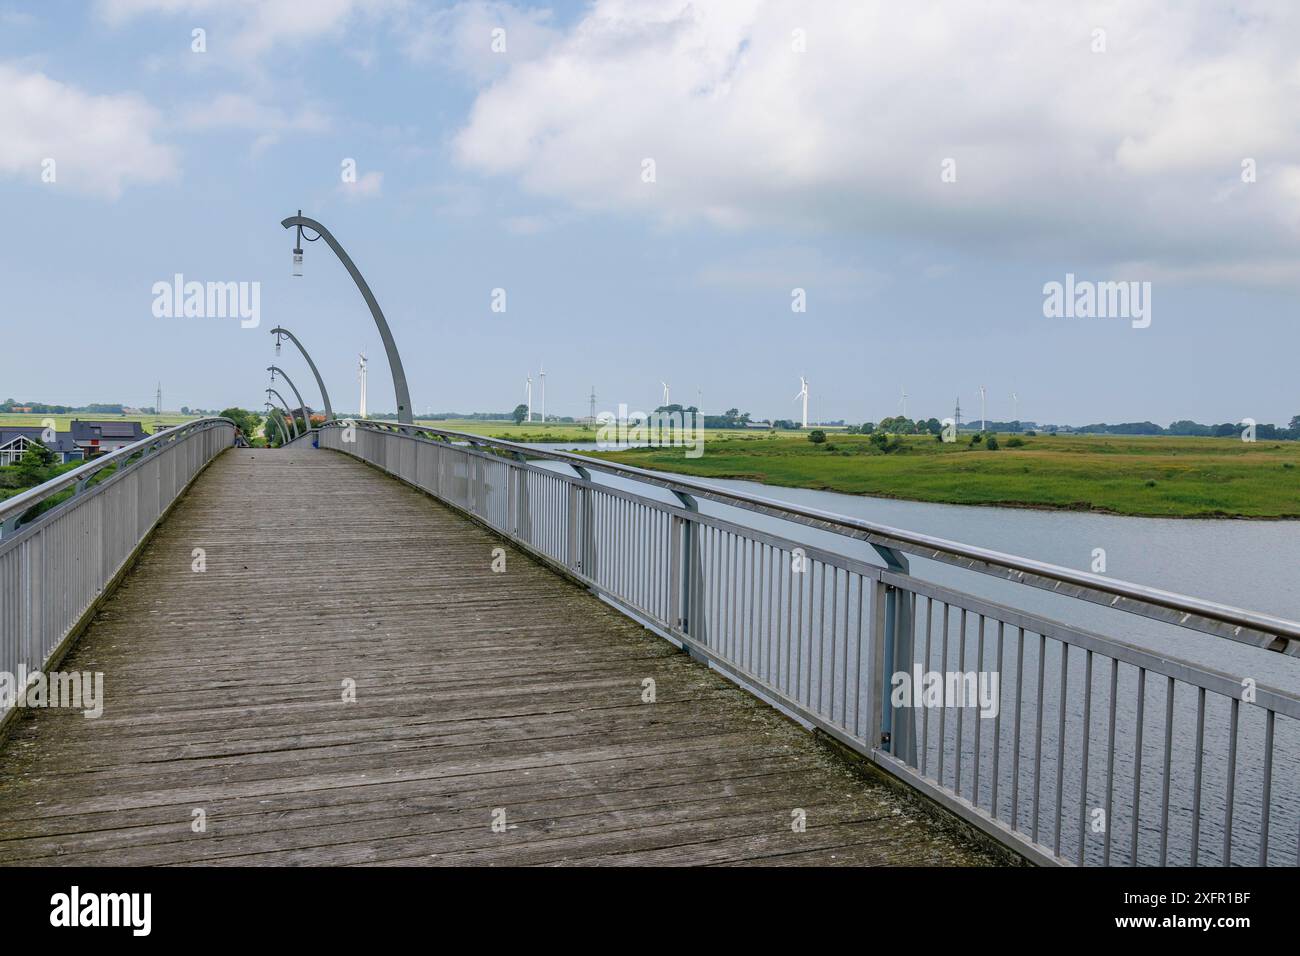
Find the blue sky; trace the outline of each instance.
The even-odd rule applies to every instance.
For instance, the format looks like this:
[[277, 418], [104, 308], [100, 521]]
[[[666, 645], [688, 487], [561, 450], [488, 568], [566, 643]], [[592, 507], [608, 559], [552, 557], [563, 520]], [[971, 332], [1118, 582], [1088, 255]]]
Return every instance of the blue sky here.
[[[356, 408], [355, 353], [371, 355], [371, 410], [394, 407], [383, 351], [358, 293], [323, 244], [307, 246], [305, 278], [290, 278], [291, 237], [278, 222], [299, 208], [330, 226], [371, 282], [401, 348], [416, 411], [509, 409], [523, 398], [523, 377], [545, 363], [550, 412], [583, 415], [593, 386], [601, 409], [654, 407], [666, 377], [679, 399], [793, 418], [799, 375], [810, 378], [813, 418], [873, 420], [895, 413], [904, 387], [910, 415], [976, 414], [983, 383], [991, 418], [1010, 419], [1013, 390], [1025, 419], [1063, 423], [1130, 420], [1283, 421], [1300, 412], [1294, 308], [1300, 248], [1297, 16], [1282, 5], [1080, 4], [1067, 13], [1006, 0], [976, 12], [957, 4], [600, 2], [555, 4], [141, 0], [48, 4], [0, 3], [0, 398], [149, 405], [161, 379], [166, 407], [261, 406], [275, 323], [291, 327], [312, 351], [340, 409]], [[261, 282], [261, 328], [221, 319], [155, 319], [150, 288], [180, 272], [189, 280]], [[1151, 282], [1152, 323], [1043, 317], [1043, 286], [1064, 277]], [[306, 368], [287, 350], [280, 360], [305, 390]], [[343, 184], [340, 164], [355, 158], [360, 182]], [[491, 312], [492, 289], [506, 289], [507, 312]], [[806, 289], [807, 312], [790, 311], [794, 287]], [[41, 182], [43, 159], [56, 159], [56, 181]], [[206, 30], [206, 52], [191, 51], [193, 29]], [[506, 51], [492, 51], [493, 29], [505, 30]], [[955, 159], [956, 181], [942, 180], [944, 160]], [[644, 158], [656, 162], [655, 182], [642, 179]]]

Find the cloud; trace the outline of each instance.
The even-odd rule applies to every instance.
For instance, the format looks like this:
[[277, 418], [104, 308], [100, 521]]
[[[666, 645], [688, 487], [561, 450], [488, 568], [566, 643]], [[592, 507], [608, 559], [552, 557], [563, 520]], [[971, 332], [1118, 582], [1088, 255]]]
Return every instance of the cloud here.
[[[231, 38], [228, 48], [236, 57], [253, 58], [266, 53], [281, 44], [297, 44], [322, 38], [340, 39], [361, 20], [378, 18], [407, 7], [406, 0], [236, 0], [98, 0], [98, 10], [102, 19], [114, 27], [147, 15], [202, 17], [231, 27]], [[220, 49], [210, 31], [209, 50], [215, 51]], [[194, 26], [207, 26], [196, 22]]]
[[456, 3], [450, 8], [432, 11], [417, 19], [408, 32], [403, 52], [416, 63], [439, 61], [481, 83], [503, 73], [511, 67], [541, 55], [561, 35], [551, 24], [551, 11], [536, 9], [523, 9], [508, 3], [489, 0]]
[[43, 161], [53, 158], [55, 178], [51, 188], [66, 188], [78, 193], [116, 199], [130, 183], [154, 183], [174, 178], [178, 174], [176, 149], [155, 139], [162, 125], [160, 114], [143, 99], [133, 94], [95, 95], [53, 79], [41, 72], [31, 72], [0, 62], [0, 172], [40, 184]]
[[[1023, 0], [923, 8], [897, 2], [757, 0], [710, 4], [665, 0], [596, 0], [583, 17], [480, 92], [453, 145], [458, 162], [483, 174], [513, 177], [527, 190], [585, 210], [639, 214], [668, 224], [701, 221], [726, 229], [761, 227], [912, 238], [969, 251], [1064, 257], [1066, 262], [1147, 262], [1167, 270], [1207, 268], [1240, 277], [1300, 274], [1300, 197], [1288, 159], [1300, 153], [1299, 8], [1267, 3], [1223, 10], [1165, 0], [1048, 8]], [[1258, 161], [1258, 181], [1241, 183], [1244, 158]], [[655, 160], [656, 182], [642, 181], [642, 161]], [[956, 182], [940, 179], [945, 159], [955, 160]], [[1104, 30], [1105, 52], [1093, 52], [1098, 30]]]
[[278, 142], [284, 134], [298, 132], [319, 133], [328, 131], [332, 125], [331, 119], [323, 110], [310, 105], [292, 113], [242, 94], [224, 93], [218, 95], [209, 103], [192, 106], [183, 111], [178, 122], [182, 128], [199, 132], [234, 129], [248, 131], [256, 134], [253, 144], [253, 152], [258, 152]]

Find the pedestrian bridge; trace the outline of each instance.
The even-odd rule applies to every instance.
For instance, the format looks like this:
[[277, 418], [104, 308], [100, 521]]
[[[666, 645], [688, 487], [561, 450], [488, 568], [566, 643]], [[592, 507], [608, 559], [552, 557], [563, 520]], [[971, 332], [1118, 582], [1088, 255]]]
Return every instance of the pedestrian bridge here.
[[[331, 864], [583, 864], [980, 865], [1020, 858], [1043, 864], [1295, 864], [1300, 853], [1300, 698], [1254, 663], [1294, 666], [1300, 624], [605, 462], [415, 426], [334, 422], [279, 449], [236, 448], [232, 423], [208, 419], [173, 428], [0, 504], [0, 673], [50, 672], [42, 694], [6, 698], [0, 760], [0, 862], [12, 865]], [[894, 674], [998, 675], [992, 709], [971, 701], [900, 699]], [[1154, 650], [1133, 635], [1153, 629], [1208, 635], [1242, 649], [1241, 675]], [[1002, 603], [914, 574], [909, 557], [991, 582], [1024, 602]], [[102, 713], [90, 718], [61, 699], [75, 675], [102, 675]], [[1034, 609], [1045, 594], [1067, 612], [1050, 618]], [[1083, 628], [1078, 620], [1117, 622], [1110, 634]]]

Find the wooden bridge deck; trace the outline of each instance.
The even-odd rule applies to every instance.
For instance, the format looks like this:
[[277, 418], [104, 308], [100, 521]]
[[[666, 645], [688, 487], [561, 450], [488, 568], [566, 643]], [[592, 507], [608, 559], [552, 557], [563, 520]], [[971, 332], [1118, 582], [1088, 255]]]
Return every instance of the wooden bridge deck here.
[[[73, 711], [27, 710], [0, 749], [0, 863], [106, 865], [239, 864], [983, 864], [991, 857], [933, 825], [907, 795], [859, 775], [779, 714], [562, 578], [507, 546], [506, 573], [489, 568], [497, 537], [411, 488], [340, 454], [306, 449], [227, 451], [182, 498], [59, 670], [104, 672], [106, 706], [98, 720]], [[642, 680], [657, 683], [657, 703], [641, 703]], [[793, 809], [807, 810], [806, 832], [791, 831]], [[206, 549], [206, 572], [191, 570], [194, 548]], [[344, 681], [356, 681], [356, 702], [343, 702]], [[493, 831], [493, 810], [504, 809], [506, 830]], [[206, 831], [191, 826], [201, 809]]]

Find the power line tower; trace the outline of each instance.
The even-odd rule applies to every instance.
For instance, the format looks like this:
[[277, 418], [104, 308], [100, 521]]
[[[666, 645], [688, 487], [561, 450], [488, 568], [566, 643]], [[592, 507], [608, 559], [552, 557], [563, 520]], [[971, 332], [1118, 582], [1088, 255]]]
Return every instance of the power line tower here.
[[955, 428], [959, 431], [962, 421], [959, 396], [956, 401], [954, 417], [955, 421]]
[[589, 401], [589, 414], [592, 425], [595, 423], [596, 415], [596, 393], [593, 384], [591, 391]]
[[156, 388], [155, 409], [156, 418], [154, 432], [156, 433], [162, 429], [162, 399], [161, 384], [159, 381]]

